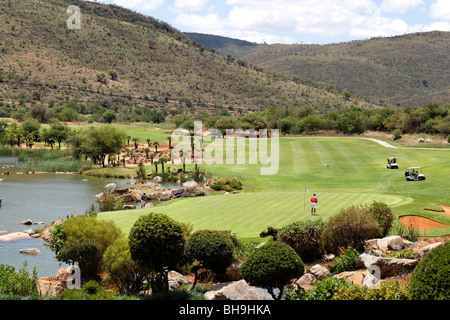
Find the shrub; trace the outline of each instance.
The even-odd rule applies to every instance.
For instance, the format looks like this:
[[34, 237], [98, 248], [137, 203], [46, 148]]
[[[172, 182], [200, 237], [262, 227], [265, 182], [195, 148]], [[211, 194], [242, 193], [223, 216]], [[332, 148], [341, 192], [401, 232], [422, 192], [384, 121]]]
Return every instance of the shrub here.
[[217, 273], [224, 272], [229, 265], [233, 262], [233, 254], [235, 247], [235, 243], [237, 243], [237, 239], [233, 240], [230, 232], [211, 230], [197, 230], [190, 238], [187, 242], [186, 249], [186, 254], [189, 258], [197, 260], [198, 264], [193, 269], [195, 273], [195, 278], [192, 287], [193, 289], [197, 282], [199, 269], [205, 268]]
[[157, 274], [155, 280], [152, 284], [152, 290], [155, 292], [168, 292], [168, 272], [178, 266], [182, 260], [184, 254], [185, 238], [185, 233], [182, 225], [164, 214], [151, 213], [142, 216], [135, 222], [129, 233], [129, 245], [131, 258], [144, 267], [152, 268]]
[[411, 299], [418, 300], [450, 300], [450, 284], [449, 280], [450, 268], [450, 241], [449, 241], [435, 248], [422, 259], [413, 271], [411, 278], [409, 292]]
[[326, 224], [321, 219], [313, 221], [310, 220], [306, 221], [297, 221], [289, 225], [282, 228], [277, 232], [276, 237], [277, 241], [287, 244], [294, 249], [304, 262], [310, 262], [321, 257], [323, 253], [321, 240], [322, 232]]
[[332, 299], [335, 300], [408, 300], [408, 284], [402, 284], [397, 280], [393, 280], [391, 281], [384, 281], [380, 282], [380, 286], [377, 288], [369, 288], [366, 286], [361, 287], [355, 284], [351, 283], [347, 285], [339, 286], [335, 292]]
[[360, 252], [364, 251], [364, 245], [366, 240], [373, 238], [381, 237], [382, 231], [377, 221], [370, 215], [354, 206], [342, 209], [340, 212], [329, 220], [324, 229], [322, 235], [322, 239], [325, 250], [329, 251], [335, 254], [339, 254], [339, 249], [350, 246]]
[[393, 225], [394, 220], [394, 216], [392, 211], [390, 207], [386, 204], [381, 202], [374, 201], [370, 206], [366, 206], [365, 210], [374, 217], [379, 224], [382, 229], [382, 236], [385, 237], [389, 232]]
[[148, 289], [144, 286], [144, 282], [150, 283], [151, 274], [151, 270], [141, 266], [136, 262], [132, 260], [129, 248], [128, 239], [125, 237], [121, 237], [114, 242], [104, 253], [103, 258], [106, 270], [121, 294], [136, 294], [143, 290]]
[[107, 248], [117, 240], [123, 234], [114, 222], [102, 220], [88, 215], [81, 215], [79, 216], [72, 216], [65, 219], [64, 222], [52, 229], [51, 234], [53, 240], [49, 248], [55, 253], [58, 260], [67, 263], [78, 263], [80, 267], [82, 280], [96, 279], [102, 267], [102, 257]]
[[96, 281], [90, 280], [81, 287], [81, 289], [67, 289], [62, 292], [59, 298], [63, 300], [118, 300], [119, 298], [117, 292], [107, 291], [99, 284]]
[[359, 258], [359, 252], [352, 248], [353, 247], [348, 247], [343, 254], [342, 254], [332, 261], [334, 262], [331, 263], [331, 267], [335, 273], [340, 273], [346, 271], [351, 271], [356, 270], [357, 265]]
[[[284, 286], [290, 283], [291, 279], [303, 276], [304, 269], [304, 265], [301, 259], [293, 249], [287, 245], [276, 241], [271, 241], [254, 251], [243, 263], [241, 269], [241, 273], [244, 279], [251, 284], [262, 287], [267, 289], [274, 299], [280, 300], [283, 293]], [[280, 291], [277, 297], [274, 290], [276, 287]]]
[[23, 266], [20, 270], [16, 271], [14, 267], [12, 266], [0, 264], [0, 295], [17, 295], [22, 296], [38, 295], [37, 286], [36, 287], [37, 273], [36, 268], [34, 268], [31, 274], [26, 270], [27, 264], [26, 261]]
[[306, 291], [301, 287], [298, 284], [294, 290], [291, 286], [284, 296], [286, 300], [333, 300], [336, 293], [344, 287], [344, 288], [348, 287], [352, 285], [348, 280], [341, 278], [333, 277], [331, 276], [320, 279], [316, 279], [313, 283], [313, 288], [307, 291]]

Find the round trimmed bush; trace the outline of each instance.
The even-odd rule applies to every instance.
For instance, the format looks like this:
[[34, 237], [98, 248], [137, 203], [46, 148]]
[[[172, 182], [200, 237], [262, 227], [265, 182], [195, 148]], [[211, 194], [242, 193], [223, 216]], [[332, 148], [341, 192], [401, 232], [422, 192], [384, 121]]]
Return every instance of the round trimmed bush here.
[[365, 241], [369, 239], [381, 237], [382, 231], [378, 223], [372, 215], [366, 212], [366, 211], [354, 206], [350, 206], [341, 210], [338, 214], [329, 219], [322, 233], [322, 241], [324, 248], [328, 251], [338, 255], [342, 249], [344, 249], [350, 246], [359, 252], [363, 252]]
[[198, 265], [194, 267], [195, 275], [195, 279], [192, 287], [194, 287], [197, 281], [197, 271], [202, 268], [209, 269], [217, 273], [225, 271], [228, 266], [233, 262], [233, 254], [235, 247], [235, 242], [230, 232], [211, 230], [198, 230], [188, 239], [186, 246], [186, 254], [189, 258], [199, 261]]
[[178, 266], [183, 259], [185, 242], [184, 231], [182, 224], [172, 219], [166, 215], [157, 213], [151, 213], [142, 216], [135, 222], [129, 233], [129, 245], [131, 258], [143, 266], [151, 268], [158, 273], [157, 280], [151, 288], [157, 292], [167, 292], [168, 288], [168, 272]]
[[[280, 300], [283, 292], [284, 286], [290, 283], [292, 279], [300, 277], [304, 272], [304, 265], [298, 254], [288, 245], [275, 241], [271, 241], [251, 253], [241, 266], [241, 273], [244, 279], [252, 285], [262, 287], [267, 289], [274, 299]], [[274, 292], [275, 287], [279, 289], [279, 293], [277, 297]]]
[[450, 273], [450, 241], [436, 247], [423, 258], [413, 271], [410, 282], [409, 293], [412, 300], [450, 300], [450, 283], [449, 279]]

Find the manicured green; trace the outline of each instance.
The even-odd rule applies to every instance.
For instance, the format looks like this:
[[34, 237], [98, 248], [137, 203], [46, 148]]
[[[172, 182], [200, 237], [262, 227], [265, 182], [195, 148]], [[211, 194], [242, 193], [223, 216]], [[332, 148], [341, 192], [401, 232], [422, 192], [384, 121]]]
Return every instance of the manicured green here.
[[[269, 226], [282, 227], [296, 220], [302, 220], [322, 218], [326, 221], [345, 207], [352, 205], [369, 204], [375, 201], [384, 202], [391, 206], [395, 215], [420, 215], [450, 225], [450, 216], [426, 211], [422, 209], [442, 210], [437, 204], [449, 205], [448, 190], [450, 190], [450, 150], [393, 149], [384, 147], [375, 142], [355, 137], [344, 138], [298, 137], [296, 138], [280, 138], [280, 161], [279, 170], [276, 175], [264, 176], [260, 174], [261, 165], [249, 165], [205, 164], [201, 167], [214, 176], [227, 178], [236, 177], [243, 182], [243, 191], [239, 194], [219, 195], [206, 197], [179, 199], [159, 204], [150, 209], [100, 213], [99, 217], [114, 220], [126, 234], [140, 215], [150, 212], [164, 213], [179, 221], [192, 223], [194, 230], [205, 229], [230, 230], [245, 239], [258, 237], [259, 233]], [[410, 166], [421, 166], [426, 176], [426, 181], [405, 182], [403, 170]], [[450, 226], [425, 230], [421, 234], [429, 236], [446, 234], [450, 233]], [[319, 197], [317, 216], [311, 217], [309, 199], [314, 192]], [[397, 156], [400, 170], [388, 170], [385, 166], [388, 156]]]

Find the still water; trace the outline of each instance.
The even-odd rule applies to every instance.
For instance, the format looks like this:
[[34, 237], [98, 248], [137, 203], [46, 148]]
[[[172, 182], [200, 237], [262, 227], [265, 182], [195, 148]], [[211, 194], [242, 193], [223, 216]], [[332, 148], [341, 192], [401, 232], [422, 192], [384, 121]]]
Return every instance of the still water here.
[[[0, 198], [2, 198], [2, 204], [0, 208], [0, 235], [4, 235], [9, 233], [44, 227], [55, 221], [73, 214], [84, 214], [95, 202], [95, 196], [103, 191], [106, 184], [113, 182], [120, 188], [133, 182], [128, 180], [96, 178], [70, 174], [47, 174], [37, 173], [35, 174], [22, 174], [0, 175]], [[54, 258], [54, 254], [45, 246], [45, 241], [41, 239], [24, 239], [9, 241], [0, 241], [0, 263], [14, 266], [16, 270], [21, 268], [26, 260], [30, 272], [35, 265], [40, 277], [54, 275], [59, 268], [63, 266]], [[0, 165], [4, 167], [21, 165], [13, 158], [0, 158]], [[38, 248], [41, 252], [35, 256], [20, 254], [20, 250], [26, 248]], [[30, 219], [34, 222], [43, 222], [43, 224], [24, 225], [20, 222]]]

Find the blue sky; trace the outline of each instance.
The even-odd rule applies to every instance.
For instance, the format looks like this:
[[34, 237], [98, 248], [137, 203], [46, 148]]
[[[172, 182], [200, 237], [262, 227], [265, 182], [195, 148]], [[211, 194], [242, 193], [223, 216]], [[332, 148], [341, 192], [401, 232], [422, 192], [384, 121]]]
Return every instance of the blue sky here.
[[392, 36], [421, 31], [450, 31], [450, 0], [275, 0], [117, 0], [97, 0], [97, 2], [112, 3], [164, 21], [184, 32], [195, 32], [213, 34], [246, 40], [259, 43], [314, 43], [321, 44], [364, 39], [381, 36]]

